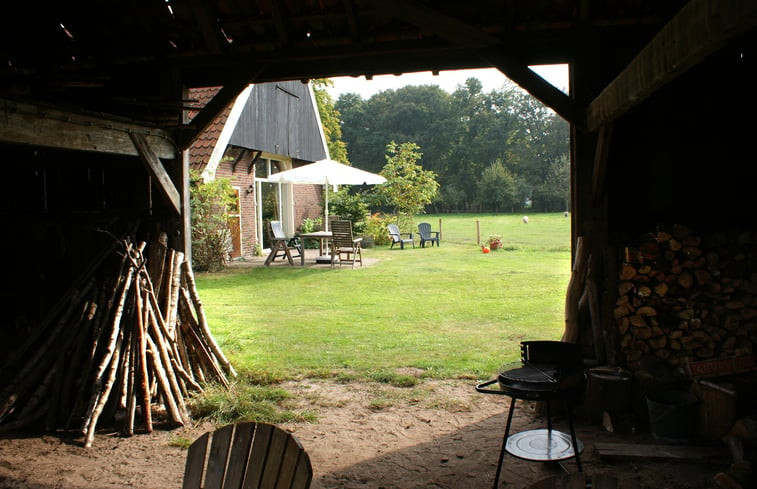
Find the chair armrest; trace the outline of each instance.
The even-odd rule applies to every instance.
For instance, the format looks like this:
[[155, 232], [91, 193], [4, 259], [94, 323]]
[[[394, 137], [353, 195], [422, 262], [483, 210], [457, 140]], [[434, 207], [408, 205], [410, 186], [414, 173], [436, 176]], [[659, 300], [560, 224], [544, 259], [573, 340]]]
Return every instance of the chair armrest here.
[[401, 233], [401, 237], [403, 235], [407, 235], [408, 237], [412, 239], [413, 237], [413, 233], [411, 232], [409, 233]]
[[361, 243], [363, 239], [363, 237], [358, 237], [360, 238], [355, 238], [353, 239], [353, 243]]

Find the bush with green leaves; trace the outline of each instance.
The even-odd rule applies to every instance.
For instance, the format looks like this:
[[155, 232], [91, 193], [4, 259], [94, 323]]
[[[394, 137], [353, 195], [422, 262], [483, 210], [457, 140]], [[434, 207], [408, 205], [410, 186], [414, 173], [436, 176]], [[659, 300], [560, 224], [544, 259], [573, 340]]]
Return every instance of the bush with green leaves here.
[[192, 220], [192, 258], [193, 268], [199, 271], [217, 271], [223, 269], [227, 262], [231, 248], [231, 235], [228, 222], [228, 214], [232, 207], [236, 205], [236, 198], [234, 190], [228, 179], [215, 179], [211, 181], [204, 181], [198, 172], [190, 172], [190, 201]]
[[[321, 216], [316, 218], [304, 218], [299, 231], [300, 234], [304, 234], [322, 230], [322, 224], [323, 220]], [[319, 240], [315, 239], [306, 239], [303, 244], [305, 248], [312, 249], [319, 248]]]
[[386, 225], [392, 221], [382, 214], [376, 213], [368, 217], [365, 222], [365, 226], [363, 232], [363, 236], [371, 237], [375, 246], [389, 244], [390, 240]]
[[368, 207], [361, 193], [350, 193], [346, 187], [342, 187], [339, 191], [330, 195], [329, 200], [329, 211], [330, 215], [337, 216], [344, 220], [348, 220], [352, 222], [353, 233], [361, 236], [364, 232], [365, 221], [369, 213]]

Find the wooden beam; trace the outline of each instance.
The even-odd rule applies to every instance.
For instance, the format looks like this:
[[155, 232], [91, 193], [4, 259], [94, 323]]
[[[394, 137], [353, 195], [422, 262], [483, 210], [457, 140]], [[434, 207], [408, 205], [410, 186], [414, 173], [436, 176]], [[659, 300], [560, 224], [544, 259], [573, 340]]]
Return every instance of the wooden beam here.
[[287, 29], [287, 23], [284, 14], [284, 9], [281, 0], [272, 0], [271, 6], [272, 8], [272, 16], [274, 21], [274, 25], [281, 45], [286, 47], [290, 44]]
[[573, 99], [541, 77], [524, 63], [503, 52], [492, 49], [487, 51], [483, 56], [490, 64], [498, 69], [511, 80], [527, 91], [533, 96], [552, 109], [567, 121], [580, 128], [585, 127], [585, 110]]
[[216, 54], [222, 53], [224, 50], [220, 39], [221, 35], [218, 26], [214, 24], [212, 20], [218, 16], [212, 12], [213, 8], [209, 5], [207, 0], [190, 0], [190, 6], [194, 19], [197, 24], [205, 42], [209, 52]]
[[757, 25], [757, 3], [752, 0], [691, 0], [639, 53], [629, 64], [590, 104], [587, 116], [587, 123], [589, 131], [596, 131], [601, 126], [620, 117], [659, 89], [702, 61], [706, 57]]
[[602, 126], [599, 130], [596, 146], [594, 164], [592, 178], [592, 194], [595, 205], [598, 205], [604, 197], [606, 176], [607, 163], [612, 135], [613, 124], [609, 123]]
[[345, 13], [346, 20], [350, 35], [354, 41], [358, 41], [360, 38], [360, 33], [358, 25], [357, 17], [355, 13], [354, 0], [343, 0], [342, 2]]
[[152, 177], [157, 181], [162, 192], [171, 204], [178, 216], [182, 216], [182, 208], [180, 195], [174, 184], [157, 155], [150, 146], [146, 138], [142, 134], [131, 133], [130, 137], [136, 150]]
[[419, 2], [415, 0], [372, 0], [376, 8], [387, 12], [397, 19], [405, 21], [417, 27], [427, 34], [433, 34], [459, 45], [466, 46], [472, 45], [487, 46], [502, 44], [500, 39], [488, 33]]
[[148, 142], [160, 158], [173, 159], [177, 156], [176, 145], [167, 132], [160, 129], [119, 120], [72, 112], [4, 99], [0, 99], [0, 141], [4, 142], [54, 148], [133, 156], [139, 156], [129, 136], [134, 133], [141, 134]]
[[247, 150], [246, 148], [241, 148], [238, 152], [238, 153], [231, 165], [231, 168], [232, 174], [235, 173], [237, 165], [244, 155], [246, 154]]
[[247, 168], [247, 174], [249, 175], [252, 171], [256, 163], [261, 156], [262, 155], [262, 151], [256, 151], [254, 155], [250, 162], [250, 163]]

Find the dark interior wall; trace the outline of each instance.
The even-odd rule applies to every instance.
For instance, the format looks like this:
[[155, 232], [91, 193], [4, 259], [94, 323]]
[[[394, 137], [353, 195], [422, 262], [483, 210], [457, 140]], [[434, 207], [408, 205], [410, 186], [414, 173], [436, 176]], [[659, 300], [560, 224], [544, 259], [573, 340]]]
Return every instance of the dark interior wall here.
[[757, 153], [753, 119], [757, 102], [754, 88], [757, 72], [757, 52], [748, 38], [730, 46], [698, 67], [669, 85], [616, 123], [608, 162], [609, 215], [608, 224], [611, 234], [634, 234], [654, 230], [657, 224], [684, 224], [701, 231], [754, 228], [757, 199], [753, 177]]
[[0, 302], [4, 315], [0, 329], [6, 333], [7, 344], [13, 344], [12, 337], [22, 337], [26, 329], [37, 324], [65, 293], [100, 256], [109, 255], [104, 263], [113, 259], [112, 247], [116, 240], [126, 238], [136, 242], [143, 240], [148, 241], [159, 232], [180, 229], [178, 220], [169, 213], [162, 197], [151, 184], [147, 171], [138, 158], [0, 144], [4, 166], [4, 183], [0, 198], [0, 213], [4, 229], [0, 254], [4, 258], [5, 286], [0, 294]]

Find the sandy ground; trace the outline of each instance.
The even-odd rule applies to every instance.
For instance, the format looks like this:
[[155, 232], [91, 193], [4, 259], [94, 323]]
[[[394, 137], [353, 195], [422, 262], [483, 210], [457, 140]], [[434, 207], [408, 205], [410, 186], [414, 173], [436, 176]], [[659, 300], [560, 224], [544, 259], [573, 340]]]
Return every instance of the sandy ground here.
[[[402, 389], [377, 384], [341, 383], [318, 380], [284, 385], [298, 396], [299, 409], [307, 409], [317, 414], [318, 422], [283, 425], [295, 434], [309, 453], [314, 470], [313, 489], [340, 488], [443, 488], [458, 489], [491, 487], [504, 428], [506, 397], [476, 393], [472, 381], [425, 382], [414, 388]], [[102, 489], [119, 487], [156, 488], [181, 488], [186, 450], [171, 443], [181, 439], [193, 439], [213, 427], [205, 422], [193, 426], [121, 438], [116, 433], [100, 432], [91, 449], [82, 448], [80, 439], [51, 435], [13, 433], [0, 436], [0, 489]], [[676, 461], [651, 462], [635, 459], [608, 462], [600, 459], [594, 444], [600, 442], [656, 443], [648, 433], [623, 435], [607, 432], [597, 423], [579, 419], [577, 426], [578, 437], [586, 446], [582, 459], [587, 474], [610, 473], [622, 480], [635, 480], [651, 488], [689, 489], [713, 488], [712, 476], [727, 466], [727, 450], [720, 461], [691, 459]], [[525, 488], [537, 481], [577, 469], [573, 460], [559, 464], [524, 461], [506, 455], [501, 487]], [[534, 405], [518, 404], [513, 432], [544, 427], [543, 421]], [[566, 429], [557, 418], [557, 429]]]

